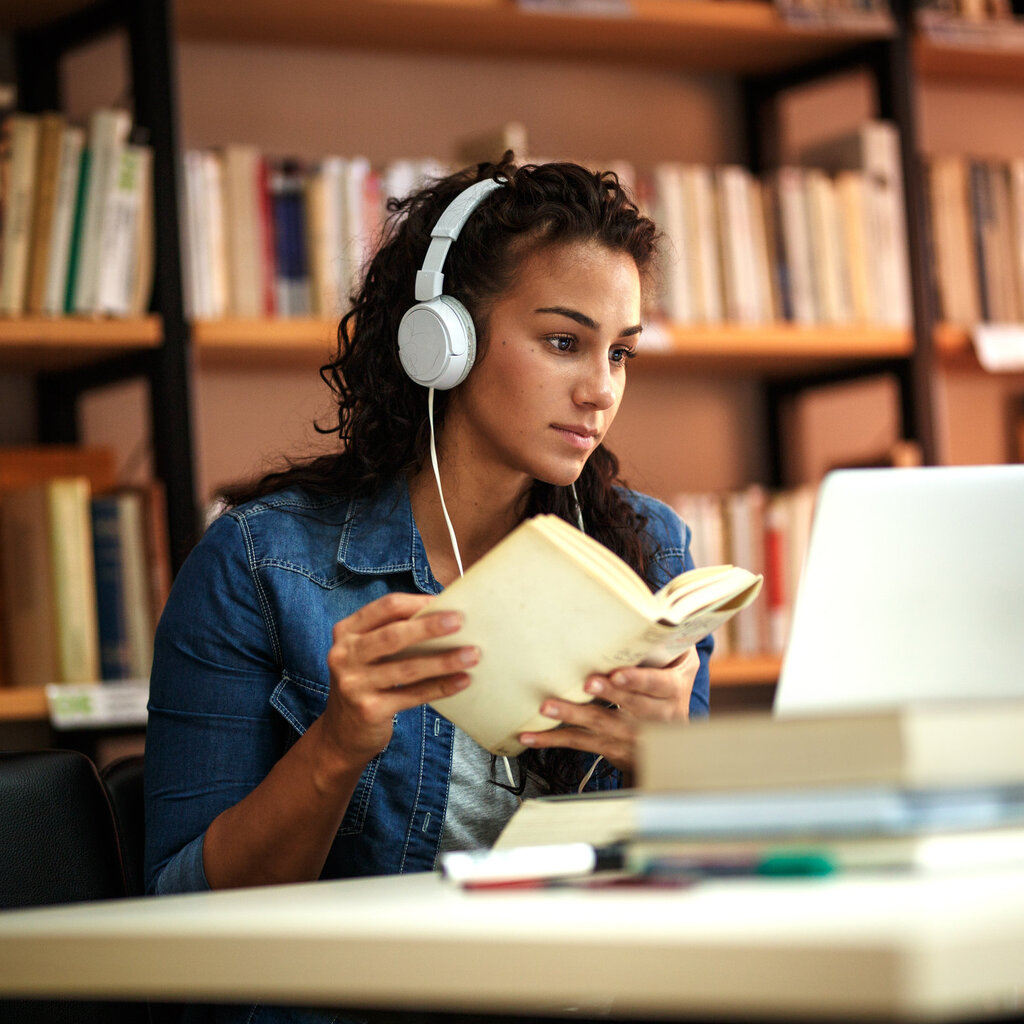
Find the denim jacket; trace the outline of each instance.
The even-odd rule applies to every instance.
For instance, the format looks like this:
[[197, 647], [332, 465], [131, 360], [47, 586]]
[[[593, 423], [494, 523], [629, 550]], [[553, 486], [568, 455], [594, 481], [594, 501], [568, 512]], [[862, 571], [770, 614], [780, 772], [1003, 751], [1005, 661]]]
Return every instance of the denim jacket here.
[[[334, 623], [390, 591], [437, 593], [442, 589], [431, 572], [403, 481], [372, 498], [350, 499], [287, 491], [238, 507], [217, 519], [190, 555], [176, 579], [157, 631], [150, 695], [146, 756], [146, 870], [148, 890], [160, 894], [208, 889], [202, 865], [202, 844], [208, 823], [255, 788], [290, 746], [324, 710], [330, 685], [326, 661]], [[426, 705], [397, 714], [389, 746], [364, 769], [325, 865], [322, 878], [433, 870], [447, 804], [453, 740], [453, 725]], [[657, 586], [690, 566], [689, 531], [670, 508], [646, 496], [627, 491], [627, 496], [648, 518], [647, 529], [656, 550]], [[709, 637], [699, 645], [701, 662], [690, 704], [692, 716], [707, 714]], [[615, 773], [589, 785], [611, 787], [620, 784]]]

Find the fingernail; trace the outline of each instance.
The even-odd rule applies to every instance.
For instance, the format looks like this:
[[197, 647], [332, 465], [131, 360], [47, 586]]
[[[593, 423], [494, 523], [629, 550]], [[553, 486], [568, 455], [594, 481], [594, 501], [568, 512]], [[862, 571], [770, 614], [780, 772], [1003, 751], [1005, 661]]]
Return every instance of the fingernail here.
[[547, 703], [541, 706], [541, 714], [546, 717], [557, 718], [558, 714], [557, 708], [552, 704], [547, 704]]
[[585, 688], [587, 692], [593, 695], [600, 695], [604, 690], [604, 684], [599, 680], [595, 679], [587, 682]]
[[452, 682], [453, 688], [457, 690], [462, 690], [469, 686], [471, 682], [471, 677], [467, 674], [463, 674], [452, 678]]
[[536, 737], [532, 734], [523, 734], [518, 738], [522, 744], [526, 746], [534, 746], [536, 743]]
[[461, 621], [461, 616], [456, 612], [446, 612], [441, 614], [441, 624], [444, 629], [449, 630], [457, 629], [460, 625]]
[[627, 685], [628, 680], [626, 675], [621, 672], [615, 672], [610, 678], [613, 683], [618, 686], [623, 686]]
[[480, 654], [479, 649], [475, 647], [469, 647], [459, 650], [459, 661], [465, 665], [474, 665], [478, 662]]

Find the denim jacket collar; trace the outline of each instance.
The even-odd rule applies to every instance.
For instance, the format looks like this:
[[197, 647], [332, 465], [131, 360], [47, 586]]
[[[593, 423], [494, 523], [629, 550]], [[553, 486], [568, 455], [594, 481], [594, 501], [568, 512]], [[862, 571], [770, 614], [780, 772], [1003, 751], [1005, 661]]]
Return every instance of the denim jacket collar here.
[[337, 557], [339, 563], [354, 574], [372, 576], [411, 571], [417, 588], [422, 592], [436, 595], [442, 588], [432, 574], [421, 537], [413, 516], [406, 479], [402, 477], [387, 483], [376, 495], [353, 499], [340, 536]]

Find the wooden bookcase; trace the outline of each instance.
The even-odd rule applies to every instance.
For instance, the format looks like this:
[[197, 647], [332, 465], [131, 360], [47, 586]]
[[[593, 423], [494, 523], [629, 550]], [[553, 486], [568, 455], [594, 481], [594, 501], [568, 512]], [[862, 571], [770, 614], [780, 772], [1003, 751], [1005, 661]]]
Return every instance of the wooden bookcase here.
[[[901, 375], [904, 433], [920, 441], [929, 462], [934, 458], [929, 381], [936, 360], [970, 362], [965, 334], [935, 325], [926, 262], [924, 211], [918, 170], [913, 91], [921, 78], [1024, 83], [1023, 63], [1015, 55], [970, 51], [914, 40], [907, 3], [898, 2], [894, 27], [841, 32], [789, 28], [770, 4], [753, 0], [632, 0], [623, 17], [530, 13], [511, 0], [300, 0], [283, 6], [274, 0], [104, 0], [11, 0], [0, 14], [0, 33], [13, 34], [22, 103], [29, 110], [61, 105], [58, 62], [63, 52], [118, 25], [127, 31], [136, 121], [149, 129], [155, 153], [158, 263], [152, 316], [136, 321], [28, 319], [0, 322], [0, 370], [34, 373], [38, 380], [40, 440], [76, 440], [76, 404], [88, 389], [136, 376], [148, 382], [156, 467], [166, 483], [176, 563], [197, 529], [192, 404], [196, 369], [256, 363], [268, 366], [315, 366], [330, 342], [335, 325], [315, 320], [229, 320], [189, 323], [184, 315], [178, 224], [179, 117], [174, 51], [180, 42], [332, 47], [369, 52], [591, 61], [733, 76], [744, 94], [751, 165], [763, 159], [767, 112], [788, 87], [858, 64], [867, 67], [876, 81], [879, 114], [897, 120], [903, 135], [915, 315], [913, 331], [866, 328], [673, 328], [668, 349], [638, 362], [639, 373], [709, 373], [758, 377], [778, 393], [810, 383], [893, 369]], [[715, 687], [769, 687], [778, 673], [778, 658], [716, 662]], [[0, 721], [42, 703], [0, 694]]]

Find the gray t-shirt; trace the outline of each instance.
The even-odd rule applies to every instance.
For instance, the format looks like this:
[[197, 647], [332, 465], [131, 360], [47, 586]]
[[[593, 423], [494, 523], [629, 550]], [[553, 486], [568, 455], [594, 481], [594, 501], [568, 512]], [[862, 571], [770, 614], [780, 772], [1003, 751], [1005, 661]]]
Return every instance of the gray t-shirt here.
[[[520, 798], [495, 783], [509, 784], [502, 757], [496, 758], [456, 726], [454, 731], [453, 758], [447, 806], [441, 839], [441, 852], [489, 848], [519, 805]], [[529, 778], [522, 799], [539, 795], [540, 790], [535, 780]], [[509, 759], [515, 783], [519, 783], [519, 765]]]

